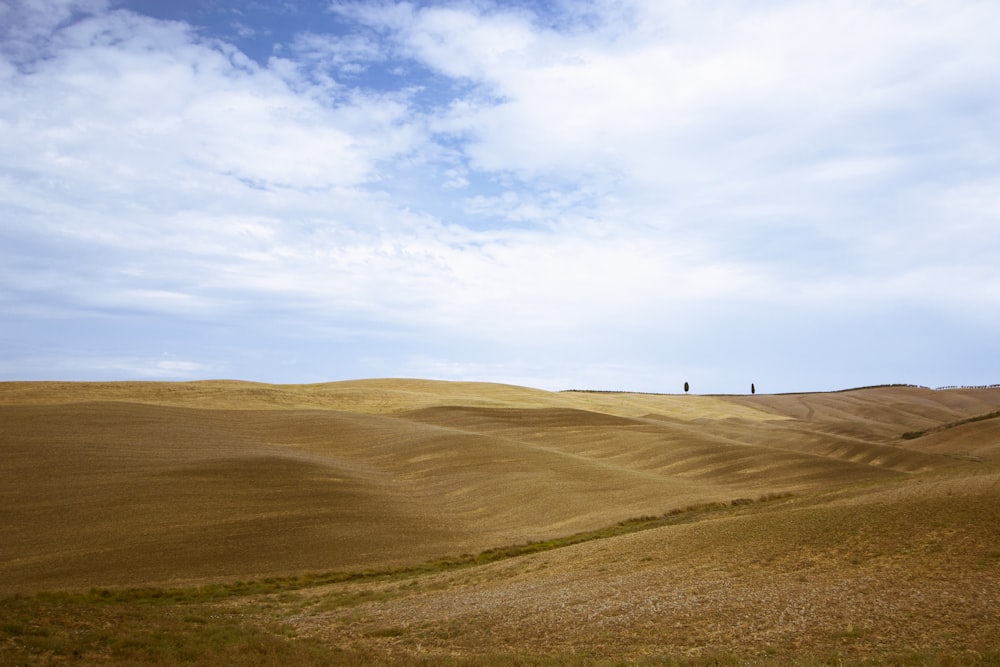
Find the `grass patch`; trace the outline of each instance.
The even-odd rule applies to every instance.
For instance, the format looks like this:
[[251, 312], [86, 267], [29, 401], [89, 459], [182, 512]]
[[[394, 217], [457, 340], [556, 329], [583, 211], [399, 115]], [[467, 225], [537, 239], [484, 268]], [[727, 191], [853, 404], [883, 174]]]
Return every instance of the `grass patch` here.
[[77, 661], [81, 664], [113, 664], [272, 665], [319, 664], [328, 651], [317, 642], [295, 637], [288, 628], [277, 623], [263, 626], [246, 622], [242, 615], [204, 604], [177, 603], [167, 606], [132, 600], [97, 599], [87, 595], [63, 595], [50, 594], [31, 597], [19, 596], [0, 601], [0, 615], [6, 620], [0, 628], [0, 665], [31, 665]]
[[[175, 588], [146, 587], [117, 589], [111, 588], [95, 588], [83, 593], [73, 592], [44, 592], [37, 595], [37, 599], [55, 604], [83, 604], [102, 603], [117, 604], [135, 602], [149, 605], [210, 603], [236, 597], [270, 595], [330, 584], [399, 579], [482, 565], [503, 560], [565, 547], [590, 541], [609, 538], [650, 529], [700, 520], [706, 515], [754, 504], [790, 498], [793, 493], [771, 493], [755, 499], [738, 498], [728, 502], [706, 502], [673, 509], [661, 515], [634, 517], [608, 527], [545, 540], [488, 549], [477, 554], [464, 554], [410, 566], [349, 572], [306, 573], [287, 577], [271, 577], [250, 581], [222, 582], [193, 587]], [[362, 602], [345, 599], [345, 606]]]
[[352, 591], [340, 591], [324, 595], [316, 604], [312, 611], [319, 612], [342, 608], [346, 608], [370, 602], [380, 602], [395, 598], [404, 593], [397, 591], [379, 591], [367, 589]]
[[980, 415], [979, 415], [949, 423], [925, 430], [904, 432], [900, 437], [904, 440], [911, 440], [920, 438], [933, 433], [937, 433], [968, 424], [998, 418], [1000, 418], [1000, 410]]
[[930, 649], [928, 650], [912, 650], [886, 657], [865, 661], [865, 664], [872, 665], [900, 667], [906, 666], [919, 667], [983, 667], [1000, 665], [1000, 651], [967, 651], [955, 653]]
[[467, 554], [456, 557], [441, 559], [424, 566], [422, 572], [445, 570], [480, 565], [497, 561], [551, 550], [600, 539], [604, 539], [655, 528], [696, 521], [707, 514], [743, 506], [793, 497], [793, 493], [769, 493], [755, 500], [747, 498], [738, 498], [728, 502], [707, 502], [674, 509], [658, 516], [644, 516], [628, 519], [611, 526], [591, 531], [586, 531], [548, 540], [495, 548], [484, 551], [474, 555]]
[[865, 637], [867, 633], [867, 629], [855, 625], [851, 623], [841, 630], [832, 633], [832, 637], [839, 639], [859, 639]]
[[[241, 608], [253, 610], [253, 617], [237, 613], [225, 601], [235, 597], [286, 595], [291, 591], [328, 584], [403, 579], [481, 565], [515, 557], [664, 526], [696, 521], [708, 514], [737, 509], [751, 504], [791, 497], [786, 493], [763, 496], [756, 500], [741, 498], [728, 502], [703, 503], [675, 509], [660, 515], [631, 518], [609, 527], [548, 540], [508, 546], [407, 567], [354, 572], [308, 573], [290, 577], [274, 577], [183, 588], [95, 588], [85, 592], [46, 592], [31, 596], [18, 595], [0, 601], [0, 665], [28, 665], [70, 661], [109, 664], [209, 665], [386, 664], [381, 656], [346, 652], [295, 636], [288, 626], [266, 620], [265, 599]], [[331, 593], [316, 604], [325, 610], [396, 598], [400, 591], [357, 590]], [[579, 664], [578, 659], [562, 663], [558, 657], [498, 656], [482, 662], [457, 661], [452, 664]], [[404, 664], [446, 664], [439, 660], [415, 661]], [[384, 637], [396, 636], [391, 629]]]

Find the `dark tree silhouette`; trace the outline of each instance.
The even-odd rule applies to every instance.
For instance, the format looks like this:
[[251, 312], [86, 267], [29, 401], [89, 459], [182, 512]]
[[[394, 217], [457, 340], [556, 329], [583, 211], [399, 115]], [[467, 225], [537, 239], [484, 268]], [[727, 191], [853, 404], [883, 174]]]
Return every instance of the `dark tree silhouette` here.
[[751, 387], [751, 394], [755, 394], [755, 386], [752, 382]]
[[686, 382], [684, 384], [684, 390], [686, 394], [689, 390], [689, 384], [690, 383]]

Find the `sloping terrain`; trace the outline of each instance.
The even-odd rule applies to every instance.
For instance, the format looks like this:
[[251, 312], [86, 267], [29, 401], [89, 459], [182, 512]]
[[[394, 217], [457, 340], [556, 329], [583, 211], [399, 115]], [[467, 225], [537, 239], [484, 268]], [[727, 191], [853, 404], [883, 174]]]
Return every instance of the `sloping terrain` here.
[[[488, 662], [495, 656], [567, 662], [604, 658], [783, 662], [798, 656], [929, 661], [938, 650], [962, 663], [1000, 658], [1000, 418], [1000, 389], [934, 391], [915, 387], [884, 387], [823, 394], [736, 396], [694, 396], [544, 391], [501, 385], [403, 380], [374, 380], [285, 387], [230, 381], [183, 383], [0, 383], [0, 594], [147, 586], [184, 586], [330, 572], [400, 572], [221, 603], [266, 634], [275, 622], [325, 651], [322, 663], [439, 660], [446, 656]], [[549, 540], [590, 531], [572, 546], [472, 567], [438, 566], [416, 575], [411, 566], [504, 546]], [[14, 633], [0, 645], [22, 649], [37, 620], [2, 625]], [[649, 517], [641, 532], [603, 530], [634, 517]], [[100, 646], [97, 661], [112, 660], [117, 649]]]
[[[568, 664], [597, 655], [630, 662], [692, 661], [698, 664], [852, 664], [872, 660], [879, 664], [994, 664], [1000, 656], [996, 630], [1000, 625], [1000, 477], [995, 472], [961, 479], [905, 480], [859, 493], [840, 493], [821, 502], [794, 499], [719, 512], [702, 520], [579, 545], [476, 568], [426, 577], [418, 582], [348, 583], [303, 592], [285, 611], [300, 633], [359, 653], [376, 650], [383, 656], [460, 655], [474, 661], [498, 654], [553, 656]], [[350, 599], [380, 602], [345, 603]]]
[[274, 386], [237, 382], [159, 383], [5, 383], [0, 386], [0, 442], [4, 463], [0, 478], [4, 539], [0, 545], [0, 587], [7, 591], [191, 581], [388, 565], [567, 534], [698, 503], [774, 493], [807, 493], [852, 484], [885, 482], [909, 473], [949, 468], [970, 452], [981, 460], [995, 456], [994, 419], [913, 440], [901, 439], [902, 433], [934, 428], [998, 409], [1000, 390], [935, 392], [907, 387], [795, 396], [721, 397], [549, 392], [499, 385], [398, 380], [375, 380], [302, 386]]

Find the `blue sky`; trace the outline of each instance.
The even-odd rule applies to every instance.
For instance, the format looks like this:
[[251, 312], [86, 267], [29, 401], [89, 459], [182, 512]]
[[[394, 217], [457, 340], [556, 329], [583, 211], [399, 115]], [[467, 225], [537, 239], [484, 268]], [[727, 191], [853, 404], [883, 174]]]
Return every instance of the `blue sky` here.
[[696, 393], [805, 391], [899, 382], [932, 386], [1000, 383], [1000, 51], [995, 47], [1000, 3], [976, 2], [610, 0], [531, 2], [182, 2], [90, 0], [12, 0], [0, 5], [0, 379], [244, 379], [288, 384], [384, 376], [496, 381], [550, 389], [583, 388], [678, 392], [687, 380]]

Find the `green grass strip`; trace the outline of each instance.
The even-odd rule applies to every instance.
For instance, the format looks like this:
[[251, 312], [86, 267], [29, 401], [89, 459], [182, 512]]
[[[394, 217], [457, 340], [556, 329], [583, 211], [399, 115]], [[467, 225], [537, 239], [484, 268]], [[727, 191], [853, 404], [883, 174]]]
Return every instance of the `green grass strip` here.
[[905, 440], [910, 440], [919, 438], [929, 434], [941, 432], [967, 424], [993, 419], [1000, 417], [1000, 411], [996, 411], [989, 413], [975, 416], [961, 420], [941, 425], [927, 430], [906, 432], [902, 434], [901, 438]]
[[120, 603], [124, 602], [165, 603], [201, 603], [236, 597], [272, 594], [331, 584], [406, 578], [477, 566], [526, 555], [548, 551], [595, 540], [604, 539], [655, 528], [693, 522], [708, 514], [747, 505], [792, 497], [793, 493], [772, 493], [755, 499], [739, 498], [726, 502], [707, 502], [672, 510], [658, 516], [645, 516], [628, 519], [608, 527], [551, 539], [489, 549], [476, 554], [467, 554], [442, 558], [416, 565], [381, 569], [373, 569], [350, 572], [304, 573], [296, 576], [263, 578], [258, 580], [213, 583], [195, 587], [166, 588], [148, 587], [122, 589], [96, 588], [84, 593], [62, 592], [43, 592], [36, 595], [39, 600], [54, 602], [60, 600], [90, 603]]

